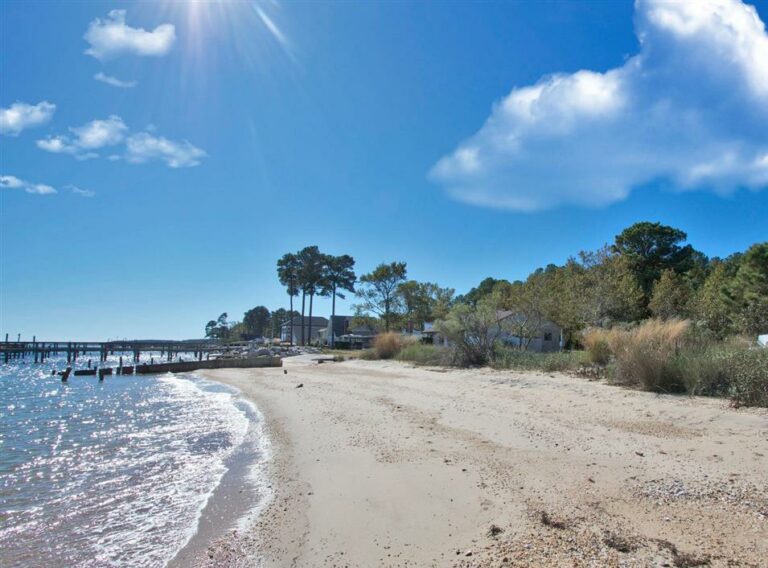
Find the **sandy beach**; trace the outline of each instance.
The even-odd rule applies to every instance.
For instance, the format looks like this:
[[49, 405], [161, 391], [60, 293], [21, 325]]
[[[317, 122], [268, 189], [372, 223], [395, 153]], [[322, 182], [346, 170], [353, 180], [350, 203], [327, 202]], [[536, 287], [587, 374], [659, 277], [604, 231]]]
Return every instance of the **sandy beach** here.
[[353, 361], [317, 364], [309, 355], [285, 360], [285, 368], [205, 371], [204, 376], [239, 388], [263, 412], [274, 452], [269, 467], [274, 498], [250, 530], [233, 532], [213, 543], [196, 561], [200, 566], [406, 566], [765, 566], [768, 555], [768, 414], [763, 410], [733, 409], [723, 400], [654, 395], [558, 374], [419, 368], [395, 362]]

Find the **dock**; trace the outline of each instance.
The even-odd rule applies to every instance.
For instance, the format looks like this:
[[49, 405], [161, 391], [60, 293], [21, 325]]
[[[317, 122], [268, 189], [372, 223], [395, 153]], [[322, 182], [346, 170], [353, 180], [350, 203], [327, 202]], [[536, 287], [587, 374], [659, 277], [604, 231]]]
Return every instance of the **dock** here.
[[4, 342], [0, 342], [0, 353], [5, 364], [12, 360], [29, 358], [33, 363], [42, 363], [52, 356], [66, 355], [68, 364], [74, 363], [80, 358], [97, 356], [100, 362], [106, 361], [108, 356], [117, 353], [131, 354], [133, 363], [140, 363], [141, 354], [149, 352], [160, 353], [160, 357], [170, 363], [183, 354], [189, 354], [199, 362], [209, 358], [212, 352], [220, 352], [228, 347], [211, 340], [134, 340], [94, 341], [38, 341], [34, 336], [31, 341], [17, 337], [17, 341], [10, 341], [7, 333]]

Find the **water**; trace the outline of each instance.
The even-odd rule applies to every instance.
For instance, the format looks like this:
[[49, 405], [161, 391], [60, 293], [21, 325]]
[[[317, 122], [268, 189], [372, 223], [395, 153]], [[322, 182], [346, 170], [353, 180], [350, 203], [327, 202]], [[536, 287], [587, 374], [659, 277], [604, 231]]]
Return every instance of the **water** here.
[[202, 510], [234, 459], [250, 459], [249, 475], [244, 478], [243, 509], [254, 509], [266, 497], [258, 492], [262, 480], [257, 476], [266, 454], [259, 413], [229, 388], [189, 375], [106, 377], [102, 384], [94, 377], [70, 377], [67, 384], [50, 375], [51, 366], [65, 367], [63, 362], [52, 359], [43, 365], [0, 365], [0, 566], [54, 565], [59, 566], [164, 566], [194, 535]]

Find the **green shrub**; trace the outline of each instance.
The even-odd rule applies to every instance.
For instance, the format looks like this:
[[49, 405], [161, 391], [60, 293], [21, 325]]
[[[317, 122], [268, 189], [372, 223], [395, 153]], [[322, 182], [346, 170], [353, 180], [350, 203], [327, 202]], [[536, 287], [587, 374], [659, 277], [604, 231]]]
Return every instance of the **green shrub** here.
[[451, 364], [453, 355], [452, 351], [445, 347], [418, 343], [414, 343], [404, 347], [395, 358], [401, 361], [405, 361], [421, 365], [447, 366]]
[[735, 406], [759, 406], [768, 407], [768, 349], [762, 348], [755, 348], [747, 350], [735, 351], [730, 354], [728, 362], [731, 376], [729, 395]]
[[359, 359], [366, 360], [375, 360], [380, 359], [374, 349], [368, 348], [369, 349], [364, 349], [359, 352]]
[[575, 370], [583, 363], [584, 357], [583, 352], [569, 351], [546, 353], [541, 353], [508, 347], [498, 347], [492, 366], [499, 369], [536, 370], [547, 372], [559, 372]]
[[727, 396], [730, 388], [730, 375], [729, 362], [731, 354], [727, 349], [720, 345], [713, 344], [705, 347], [689, 347], [683, 350], [675, 357], [674, 362], [675, 369], [686, 392], [691, 395], [708, 396]]

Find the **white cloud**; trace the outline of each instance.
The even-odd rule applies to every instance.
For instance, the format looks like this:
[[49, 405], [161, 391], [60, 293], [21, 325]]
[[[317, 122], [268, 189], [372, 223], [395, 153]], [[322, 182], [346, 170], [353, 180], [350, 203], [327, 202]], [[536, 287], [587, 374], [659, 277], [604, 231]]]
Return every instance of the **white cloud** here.
[[17, 102], [6, 108], [0, 108], [0, 133], [10, 135], [17, 135], [25, 129], [39, 126], [48, 122], [54, 114], [57, 105], [43, 101], [35, 105], [31, 105], [23, 102]]
[[69, 142], [67, 138], [62, 136], [50, 136], [47, 138], [38, 140], [36, 143], [38, 147], [49, 152], [56, 153], [68, 153], [73, 154], [77, 152], [77, 148]]
[[96, 195], [95, 191], [83, 189], [73, 185], [70, 185], [66, 187], [74, 194], [82, 197], [89, 198], [93, 197]]
[[24, 181], [14, 176], [4, 175], [0, 177], [0, 187], [3, 188], [11, 188], [9, 189], [23, 188], [25, 183]]
[[94, 120], [80, 127], [71, 128], [70, 130], [75, 134], [77, 146], [84, 149], [97, 149], [106, 146], [111, 146], [121, 143], [128, 128], [119, 116], [111, 115], [107, 120]]
[[113, 115], [106, 119], [92, 121], [81, 126], [69, 128], [71, 135], [50, 136], [37, 141], [37, 147], [49, 152], [72, 155], [80, 161], [100, 157], [95, 151], [109, 147], [114, 149], [124, 143], [125, 154], [110, 153], [106, 159], [112, 161], [125, 160], [132, 163], [142, 163], [152, 160], [163, 160], [171, 167], [175, 168], [197, 166], [202, 158], [207, 156], [206, 152], [186, 141], [173, 141], [161, 136], [157, 136], [146, 131], [130, 134], [128, 127], [119, 116]]
[[175, 40], [175, 27], [171, 24], [160, 24], [152, 31], [147, 31], [142, 28], [133, 28], [125, 24], [126, 10], [112, 10], [106, 19], [96, 18], [90, 25], [83, 38], [91, 45], [85, 52], [100, 60], [110, 59], [123, 54], [131, 54], [143, 56], [161, 56], [166, 54], [171, 48]]
[[50, 186], [45, 184], [29, 184], [23, 189], [28, 193], [43, 195], [53, 194], [57, 193], [57, 190]]
[[92, 151], [109, 146], [115, 146], [123, 141], [127, 132], [128, 128], [119, 116], [112, 115], [108, 118], [103, 120], [95, 120], [78, 127], [73, 127], [69, 129], [73, 136], [52, 136], [37, 141], [38, 147], [49, 152], [71, 154], [82, 160], [94, 158], [99, 155]]
[[768, 186], [768, 34], [755, 9], [737, 0], [699, 0], [695, 2], [667, 2], [663, 0], [637, 0], [636, 24], [641, 50], [621, 67], [601, 73], [587, 70], [544, 77], [534, 85], [517, 88], [496, 104], [482, 128], [434, 166], [429, 177], [443, 185], [454, 198], [473, 204], [534, 212], [566, 204], [599, 206], [625, 199], [634, 188], [662, 179], [681, 189], [706, 189], [725, 194], [742, 187], [757, 190]]
[[127, 81], [121, 80], [115, 77], [107, 75], [102, 72], [98, 72], [92, 77], [96, 80], [117, 88], [133, 88], [138, 84], [137, 81]]
[[28, 193], [33, 194], [45, 195], [57, 193], [56, 189], [46, 184], [34, 184], [13, 176], [7, 175], [2, 175], [0, 178], [0, 188], [9, 189], [22, 189]]
[[129, 136], [126, 142], [127, 151], [126, 160], [133, 163], [142, 163], [152, 159], [159, 159], [165, 161], [169, 166], [174, 168], [195, 166], [199, 164], [200, 159], [207, 155], [203, 150], [194, 146], [187, 141], [175, 142], [162, 137], [157, 137], [145, 132]]

